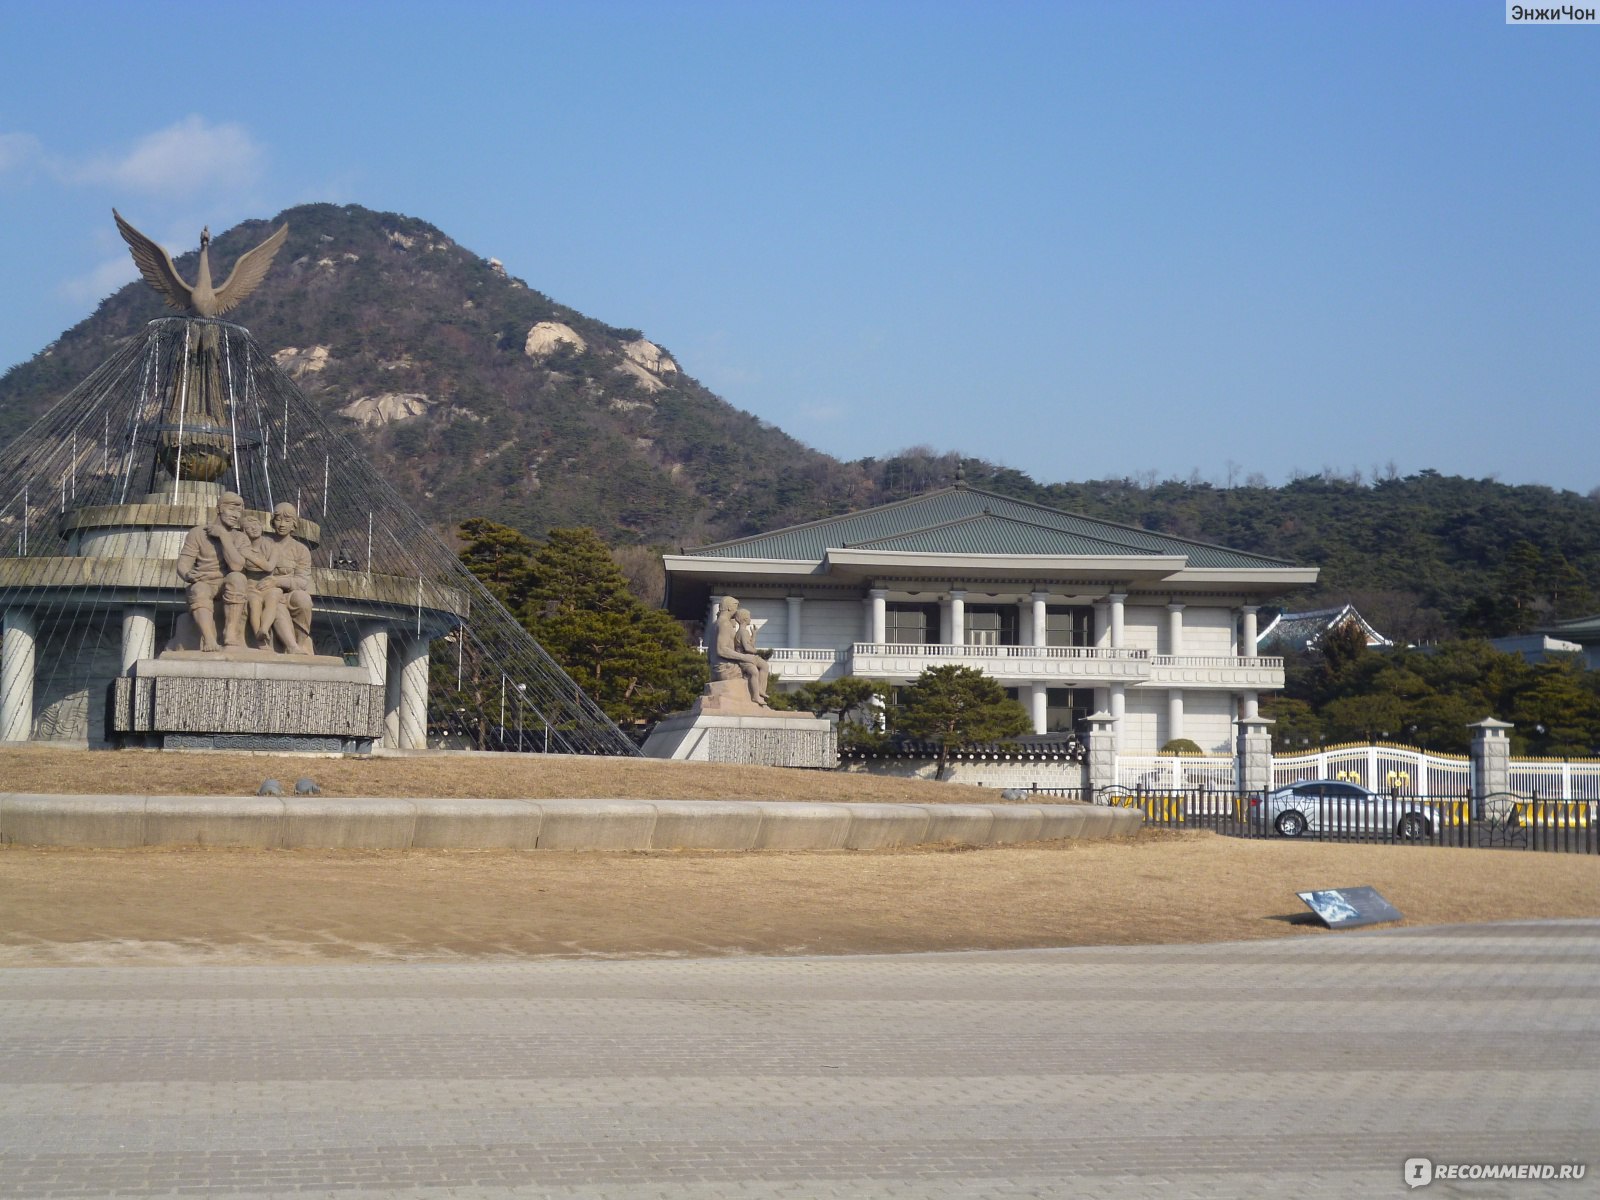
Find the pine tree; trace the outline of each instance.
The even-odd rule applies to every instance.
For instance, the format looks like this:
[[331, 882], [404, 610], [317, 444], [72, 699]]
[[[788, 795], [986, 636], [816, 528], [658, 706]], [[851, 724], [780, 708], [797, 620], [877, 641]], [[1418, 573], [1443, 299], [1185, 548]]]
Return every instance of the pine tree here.
[[1017, 736], [1032, 730], [1031, 718], [1019, 703], [1008, 698], [999, 683], [978, 669], [954, 665], [927, 668], [903, 694], [896, 717], [896, 727], [916, 738], [937, 744], [939, 751], [935, 779], [943, 778], [950, 748]]
[[652, 721], [689, 706], [705, 686], [708, 672], [705, 659], [688, 644], [681, 626], [665, 611], [648, 607], [635, 598], [605, 543], [589, 529], [552, 529], [545, 545], [537, 550], [530, 565], [535, 582], [529, 592], [526, 622], [538, 641], [613, 720], [623, 726]]
[[459, 553], [462, 563], [514, 614], [520, 616], [525, 609], [535, 581], [531, 559], [535, 550], [534, 543], [518, 530], [481, 517], [474, 517], [459, 525], [460, 536], [468, 543]]

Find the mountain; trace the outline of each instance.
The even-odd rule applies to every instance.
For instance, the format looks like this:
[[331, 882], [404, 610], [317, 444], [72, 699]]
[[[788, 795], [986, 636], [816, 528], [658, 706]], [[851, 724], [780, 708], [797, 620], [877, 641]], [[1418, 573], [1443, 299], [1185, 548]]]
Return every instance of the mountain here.
[[[484, 515], [538, 537], [553, 526], [589, 525], [614, 544], [690, 545], [772, 529], [914, 494], [952, 482], [959, 462], [972, 485], [1026, 500], [1321, 567], [1319, 586], [1294, 602], [1306, 607], [1354, 600], [1381, 631], [1403, 640], [1432, 640], [1463, 631], [1498, 633], [1592, 610], [1600, 590], [1600, 499], [1542, 487], [1457, 478], [1430, 471], [1369, 481], [1314, 475], [1279, 488], [1121, 479], [1045, 484], [1002, 466], [922, 449], [842, 464], [718, 398], [638, 330], [612, 326], [556, 302], [418, 218], [318, 203], [233, 228], [211, 244], [220, 275], [282, 222], [291, 231], [263, 285], [234, 315], [274, 354], [328, 421], [351, 436], [414, 506], [443, 530]], [[141, 281], [124, 287], [40, 354], [0, 377], [0, 446], [166, 309]], [[196, 255], [177, 260], [191, 279]]]
[[[555, 302], [421, 220], [357, 207], [318, 204], [293, 207], [267, 222], [245, 222], [214, 239], [210, 252], [219, 277], [278, 225], [288, 223], [289, 236], [262, 285], [232, 317], [247, 326], [332, 424], [353, 437], [420, 512], [443, 527], [480, 514], [535, 532], [554, 526], [592, 525], [613, 541], [652, 543], [698, 542], [806, 520], [872, 499], [866, 472], [823, 455], [715, 396], [637, 330], [613, 327]], [[125, 286], [43, 352], [0, 378], [0, 445], [11, 439], [151, 319], [171, 313], [142, 281]], [[177, 258], [179, 271], [192, 280], [197, 254]]]

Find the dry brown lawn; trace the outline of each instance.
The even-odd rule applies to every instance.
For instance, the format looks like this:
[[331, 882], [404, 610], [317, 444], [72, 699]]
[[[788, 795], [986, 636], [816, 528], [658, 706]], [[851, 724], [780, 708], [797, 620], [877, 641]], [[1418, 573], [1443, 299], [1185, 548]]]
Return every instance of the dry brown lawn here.
[[310, 776], [327, 796], [529, 798], [753, 799], [785, 801], [955, 802], [999, 803], [999, 790], [841, 772], [564, 755], [464, 754], [364, 758], [205, 752], [94, 751], [25, 747], [0, 750], [0, 792], [162, 795], [253, 795], [266, 777], [278, 778], [289, 788], [297, 777]]
[[[0, 848], [0, 964], [393, 961], [582, 956], [850, 953], [1214, 941], [1328, 933], [1303, 921], [1297, 890], [1374, 885], [1415, 924], [1600, 916], [1600, 858], [1527, 852], [1234, 840], [1209, 834], [1148, 831], [1134, 839], [991, 848], [809, 853], [659, 853], [286, 851], [161, 848], [118, 850]], [[69, 751], [33, 748], [0, 750], [0, 792], [251, 795], [264, 777], [312, 776], [328, 795], [920, 801], [997, 801], [997, 790], [841, 773], [559, 756], [466, 756], [353, 759], [245, 754]]]
[[381, 852], [164, 849], [118, 850], [0, 848], [0, 965], [414, 961], [572, 957], [899, 952], [987, 948], [1204, 942], [1290, 936], [1342, 936], [1302, 922], [1296, 891], [1365, 884], [1375, 886], [1415, 924], [1600, 916], [1600, 858], [1530, 852], [1236, 840], [1210, 834], [1149, 831], [1133, 839], [977, 849], [802, 853]]

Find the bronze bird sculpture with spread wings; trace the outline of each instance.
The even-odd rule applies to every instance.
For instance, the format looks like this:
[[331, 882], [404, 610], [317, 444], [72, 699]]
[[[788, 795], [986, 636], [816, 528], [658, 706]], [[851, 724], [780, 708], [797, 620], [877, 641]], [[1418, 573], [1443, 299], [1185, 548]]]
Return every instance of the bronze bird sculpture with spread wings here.
[[207, 318], [218, 317], [232, 310], [258, 287], [287, 234], [287, 224], [283, 225], [257, 246], [240, 257], [221, 288], [213, 288], [208, 253], [210, 238], [208, 227], [202, 231], [196, 283], [192, 287], [179, 276], [169, 253], [126, 221], [113, 209], [116, 224], [146, 282], [163, 295], [168, 306], [191, 315]]

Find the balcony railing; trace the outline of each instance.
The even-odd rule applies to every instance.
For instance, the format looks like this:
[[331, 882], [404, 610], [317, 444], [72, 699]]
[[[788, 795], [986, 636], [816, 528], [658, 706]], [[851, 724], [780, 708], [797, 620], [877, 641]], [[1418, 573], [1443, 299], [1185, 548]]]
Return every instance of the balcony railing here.
[[1150, 678], [1150, 652], [1142, 649], [1113, 649], [1097, 647], [875, 643], [856, 643], [851, 647], [852, 673], [872, 677], [914, 677], [929, 666], [955, 664], [972, 666], [1005, 682], [1055, 681], [1064, 686], [1121, 683], [1136, 685]]
[[1282, 687], [1283, 661], [1282, 657], [1214, 655], [1159, 655], [1145, 649], [1127, 648], [858, 642], [843, 651], [825, 648], [773, 648], [768, 659], [777, 675], [789, 682], [808, 682], [852, 673], [868, 677], [914, 677], [927, 667], [948, 664], [970, 665], [1005, 681], [1059, 681], [1063, 686], [1115, 683], [1197, 687], [1225, 687], [1256, 690]]
[[1283, 657], [1271, 656], [1193, 655], [1155, 655], [1152, 659], [1153, 665], [1159, 667], [1248, 668], [1282, 671], [1284, 664]]
[[1151, 656], [1149, 650], [1122, 648], [1002, 645], [989, 645], [926, 643], [855, 643], [852, 648], [853, 655], [920, 656], [934, 658], [1024, 658], [1126, 660], [1148, 660]]
[[1155, 655], [1152, 659], [1150, 682], [1158, 686], [1181, 687], [1229, 687], [1250, 690], [1276, 690], [1284, 685], [1283, 658], [1275, 656], [1188, 655]]

